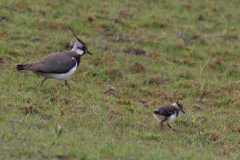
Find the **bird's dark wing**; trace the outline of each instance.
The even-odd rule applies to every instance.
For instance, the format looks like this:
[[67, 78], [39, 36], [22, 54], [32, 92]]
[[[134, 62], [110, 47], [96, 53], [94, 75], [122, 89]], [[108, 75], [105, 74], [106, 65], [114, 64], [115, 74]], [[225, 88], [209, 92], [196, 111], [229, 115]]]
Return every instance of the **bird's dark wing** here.
[[68, 52], [61, 52], [63, 53], [58, 53], [52, 54], [41, 59], [40, 61], [28, 64], [25, 68], [27, 70], [33, 71], [34, 72], [51, 73], [58, 73], [58, 74], [62, 73], [66, 73], [73, 68], [76, 64], [77, 63], [75, 59], [74, 60], [72, 55], [66, 54]]
[[169, 105], [162, 105], [160, 108], [154, 111], [155, 114], [163, 115], [167, 117], [168, 117], [175, 113], [175, 110], [173, 106]]

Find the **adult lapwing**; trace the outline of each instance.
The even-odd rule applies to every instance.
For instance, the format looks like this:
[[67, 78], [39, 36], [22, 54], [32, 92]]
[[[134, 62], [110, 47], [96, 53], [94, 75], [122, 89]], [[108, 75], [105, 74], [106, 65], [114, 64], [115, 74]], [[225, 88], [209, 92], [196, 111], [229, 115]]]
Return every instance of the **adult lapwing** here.
[[88, 51], [87, 45], [82, 41], [73, 33], [77, 40], [71, 51], [65, 52], [55, 53], [42, 58], [42, 59], [36, 62], [20, 65], [18, 65], [14, 67], [14, 71], [31, 71], [38, 75], [44, 76], [44, 80], [41, 82], [41, 86], [42, 85], [44, 81], [50, 78], [52, 78], [61, 81], [65, 81], [65, 85], [71, 90], [67, 82], [67, 78], [73, 74], [76, 69], [79, 65], [81, 60], [81, 56], [82, 56], [87, 53], [91, 55], [92, 55], [92, 53]]
[[183, 109], [183, 105], [178, 102], [176, 102], [171, 105], [162, 105], [159, 109], [155, 109], [153, 112], [153, 116], [160, 122], [159, 126], [160, 125], [162, 131], [162, 124], [163, 122], [167, 122], [167, 126], [170, 128], [171, 128], [175, 131], [181, 131], [176, 129], [172, 128], [169, 123], [178, 117], [181, 113], [185, 113]]

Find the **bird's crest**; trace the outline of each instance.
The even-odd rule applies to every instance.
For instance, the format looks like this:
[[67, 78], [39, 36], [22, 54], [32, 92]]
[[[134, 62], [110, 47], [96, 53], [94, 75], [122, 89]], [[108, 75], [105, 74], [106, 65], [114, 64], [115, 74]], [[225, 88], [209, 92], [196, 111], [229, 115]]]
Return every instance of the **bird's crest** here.
[[87, 53], [91, 55], [93, 54], [89, 52], [87, 48], [87, 45], [76, 36], [75, 33], [73, 33], [77, 40], [77, 41], [74, 46], [73, 45], [72, 51], [76, 51], [79, 55], [85, 55], [83, 54]]

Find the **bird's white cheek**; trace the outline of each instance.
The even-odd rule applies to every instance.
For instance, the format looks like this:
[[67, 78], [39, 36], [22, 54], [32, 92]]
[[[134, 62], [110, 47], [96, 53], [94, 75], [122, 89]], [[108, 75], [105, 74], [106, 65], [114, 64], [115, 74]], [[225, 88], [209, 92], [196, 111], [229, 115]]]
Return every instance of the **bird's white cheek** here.
[[78, 49], [76, 50], [79, 55], [83, 55], [84, 51], [83, 53], [83, 50]]

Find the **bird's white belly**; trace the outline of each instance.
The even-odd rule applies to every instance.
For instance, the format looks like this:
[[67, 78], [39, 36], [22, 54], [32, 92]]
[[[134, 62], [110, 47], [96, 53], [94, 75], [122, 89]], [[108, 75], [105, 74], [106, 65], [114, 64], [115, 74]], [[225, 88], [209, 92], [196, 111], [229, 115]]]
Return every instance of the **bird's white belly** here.
[[168, 118], [168, 122], [170, 122], [177, 118], [177, 114], [175, 113]]
[[69, 72], [60, 74], [50, 73], [46, 73], [41, 75], [47, 78], [52, 78], [60, 81], [64, 81], [70, 76], [74, 73], [77, 67], [77, 62], [75, 66], [75, 67], [72, 68]]

